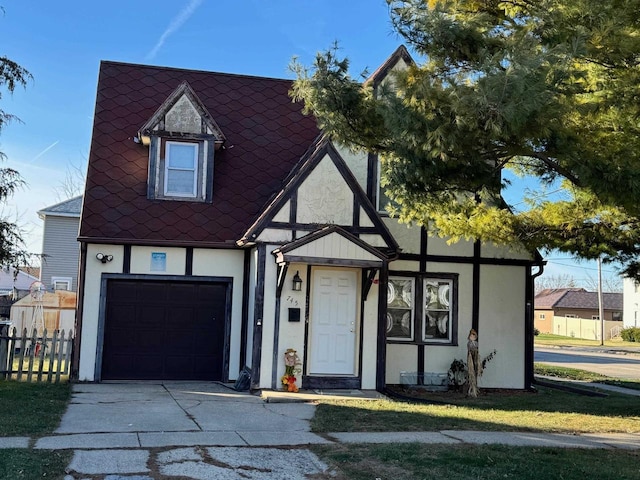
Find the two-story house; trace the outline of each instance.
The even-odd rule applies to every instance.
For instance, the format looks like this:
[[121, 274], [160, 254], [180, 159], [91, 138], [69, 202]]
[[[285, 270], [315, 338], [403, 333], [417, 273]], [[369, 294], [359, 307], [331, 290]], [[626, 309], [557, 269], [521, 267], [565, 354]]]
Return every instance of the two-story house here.
[[[385, 212], [376, 156], [353, 152], [327, 138], [289, 97], [290, 80], [128, 64], [104, 61], [100, 67], [93, 132], [79, 238], [81, 243], [78, 323], [74, 367], [79, 380], [162, 379], [234, 380], [244, 365], [250, 367], [252, 388], [280, 388], [286, 349], [296, 349], [301, 360], [299, 380], [303, 388], [377, 388], [400, 383], [400, 372], [446, 372], [454, 358], [466, 358], [467, 335], [472, 327], [479, 331], [481, 355], [496, 349], [498, 354], [483, 378], [483, 386], [520, 389], [530, 386], [533, 368], [533, 267], [541, 261], [537, 254], [472, 242], [448, 245], [446, 239], [430, 236], [419, 226], [401, 224]], [[401, 46], [369, 80], [375, 86], [412, 60]]]
[[78, 282], [79, 254], [80, 250], [77, 238], [79, 230], [80, 217], [82, 202], [82, 196], [77, 196], [43, 209], [37, 212], [39, 216], [43, 221], [43, 241], [40, 279], [49, 291], [62, 290], [76, 291]]

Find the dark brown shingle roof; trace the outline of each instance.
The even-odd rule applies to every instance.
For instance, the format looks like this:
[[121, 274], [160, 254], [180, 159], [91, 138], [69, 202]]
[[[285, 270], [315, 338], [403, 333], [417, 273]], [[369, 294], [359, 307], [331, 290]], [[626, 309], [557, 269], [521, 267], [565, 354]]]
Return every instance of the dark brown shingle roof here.
[[[131, 243], [182, 244], [230, 244], [241, 237], [318, 134], [315, 119], [301, 115], [301, 104], [293, 104], [288, 94], [292, 82], [284, 80], [109, 62], [101, 62], [84, 206], [80, 231], [81, 240]], [[216, 151], [212, 204], [182, 201], [148, 200], [147, 193], [148, 148], [133, 141], [139, 129], [183, 81], [187, 81], [211, 114], [227, 139], [224, 150]]]
[[[597, 292], [589, 292], [583, 289], [556, 289], [541, 292], [534, 298], [534, 304], [536, 309], [566, 308], [576, 309], [586, 309], [595, 310], [599, 309]], [[603, 293], [603, 306], [605, 310], [623, 311], [623, 293]]]

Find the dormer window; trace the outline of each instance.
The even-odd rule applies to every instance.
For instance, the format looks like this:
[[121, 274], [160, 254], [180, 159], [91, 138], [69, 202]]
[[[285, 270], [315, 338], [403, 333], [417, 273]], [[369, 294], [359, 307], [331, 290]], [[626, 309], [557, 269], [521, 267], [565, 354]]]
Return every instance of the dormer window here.
[[167, 141], [165, 151], [165, 167], [164, 196], [172, 196], [195, 197], [197, 193], [198, 165], [198, 155], [199, 145], [194, 143]]
[[149, 146], [149, 163], [147, 196], [152, 199], [211, 202], [213, 197], [214, 152], [224, 144], [225, 138], [220, 129], [202, 103], [187, 83], [183, 82], [160, 107], [147, 123], [138, 132], [138, 142]]

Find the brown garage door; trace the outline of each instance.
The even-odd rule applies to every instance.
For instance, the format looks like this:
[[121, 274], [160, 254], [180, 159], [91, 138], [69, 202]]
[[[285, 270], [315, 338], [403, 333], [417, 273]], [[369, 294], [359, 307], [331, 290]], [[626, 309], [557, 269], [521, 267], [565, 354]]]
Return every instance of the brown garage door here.
[[223, 372], [227, 283], [202, 283], [171, 281], [108, 280], [107, 291], [102, 362], [102, 380], [223, 380]]

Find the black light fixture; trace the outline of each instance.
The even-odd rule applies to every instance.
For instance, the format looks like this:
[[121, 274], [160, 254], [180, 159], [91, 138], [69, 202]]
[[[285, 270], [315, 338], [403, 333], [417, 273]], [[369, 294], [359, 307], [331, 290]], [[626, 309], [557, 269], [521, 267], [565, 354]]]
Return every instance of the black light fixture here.
[[112, 255], [108, 255], [101, 253], [97, 253], [96, 255], [96, 259], [100, 261], [100, 262], [104, 264], [113, 260], [113, 256]]
[[293, 291], [301, 291], [302, 285], [302, 280], [299, 275], [299, 271], [296, 271], [296, 273], [293, 278], [293, 283], [292, 287]]

